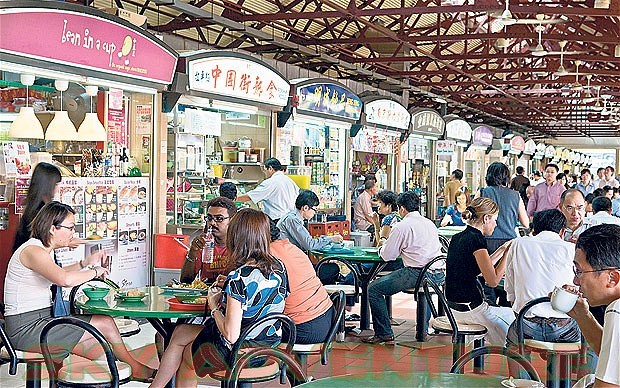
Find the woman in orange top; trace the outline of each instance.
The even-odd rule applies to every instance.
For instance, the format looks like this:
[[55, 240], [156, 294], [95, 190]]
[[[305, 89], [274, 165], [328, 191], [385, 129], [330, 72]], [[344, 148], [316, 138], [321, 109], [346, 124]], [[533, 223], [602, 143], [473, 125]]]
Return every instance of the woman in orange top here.
[[280, 259], [284, 264], [288, 277], [290, 293], [285, 300], [284, 314], [288, 315], [295, 323], [297, 332], [296, 343], [303, 344], [319, 343], [323, 342], [331, 326], [335, 312], [332, 302], [317, 275], [308, 256], [300, 249], [286, 239], [280, 239], [280, 232], [275, 223], [271, 220], [271, 241], [270, 248], [272, 255]]

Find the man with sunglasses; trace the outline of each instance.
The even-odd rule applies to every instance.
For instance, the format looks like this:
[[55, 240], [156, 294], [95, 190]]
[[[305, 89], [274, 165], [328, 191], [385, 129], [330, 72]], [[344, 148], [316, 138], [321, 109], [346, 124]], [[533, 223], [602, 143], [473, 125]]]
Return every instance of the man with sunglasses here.
[[[598, 354], [599, 358], [595, 373], [594, 387], [616, 387], [620, 385], [620, 235], [620, 225], [598, 225], [590, 228], [580, 234], [576, 244], [574, 263], [574, 284], [580, 287], [580, 296], [572, 310], [567, 314], [576, 320], [590, 347]], [[606, 305], [604, 320], [604, 326], [600, 325], [588, 309], [589, 306], [603, 306]]]
[[[192, 241], [181, 271], [180, 281], [190, 283], [195, 279], [196, 275], [200, 272], [201, 278], [210, 281], [215, 279], [220, 274], [227, 275], [232, 268], [228, 253], [226, 249], [226, 238], [228, 227], [230, 220], [237, 210], [234, 202], [228, 198], [222, 197], [216, 197], [208, 202], [207, 206], [206, 221], [205, 227], [203, 233], [195, 237]], [[214, 251], [214, 259], [212, 263], [202, 263], [201, 256], [206, 240], [206, 232], [210, 227], [215, 242]]]

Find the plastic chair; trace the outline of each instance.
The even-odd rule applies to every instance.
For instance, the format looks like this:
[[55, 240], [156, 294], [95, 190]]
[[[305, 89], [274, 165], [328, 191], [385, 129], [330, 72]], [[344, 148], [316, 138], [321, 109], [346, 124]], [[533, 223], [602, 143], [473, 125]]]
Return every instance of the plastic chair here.
[[335, 311], [331, 326], [324, 342], [311, 344], [295, 344], [292, 349], [292, 351], [298, 359], [304, 373], [304, 375], [307, 375], [307, 360], [309, 355], [320, 355], [321, 365], [327, 365], [329, 352], [331, 351], [331, 345], [339, 326], [340, 322], [343, 318], [344, 314], [345, 296], [343, 291], [338, 291], [338, 292], [330, 295], [331, 298], [334, 305]]
[[[437, 284], [428, 278], [424, 278], [422, 284], [424, 291], [424, 295], [431, 309], [432, 315], [435, 318], [431, 325], [434, 330], [441, 333], [451, 334], [453, 347], [453, 362], [456, 362], [458, 358], [465, 353], [465, 345], [466, 335], [471, 335], [476, 336], [474, 343], [475, 348], [484, 346], [484, 336], [487, 332], [487, 328], [483, 325], [470, 323], [461, 323], [457, 322], [449, 307], [442, 291]], [[432, 288], [433, 292], [437, 295], [439, 304], [443, 309], [445, 315], [440, 317], [439, 311], [435, 306], [432, 300], [432, 294], [429, 288]], [[475, 366], [477, 371], [482, 371], [484, 359], [481, 357], [476, 361]]]
[[515, 362], [528, 373], [530, 380], [540, 382], [540, 377], [529, 361], [519, 354], [505, 347], [499, 346], [483, 346], [474, 349], [462, 355], [453, 365], [450, 370], [450, 373], [463, 373], [464, 367], [469, 361], [477, 359], [486, 355], [496, 354], [504, 356], [510, 360]]
[[[4, 321], [0, 318], [0, 365], [9, 364], [9, 375], [17, 375], [17, 368], [18, 364], [22, 363], [26, 365], [26, 388], [41, 388], [41, 368], [44, 361], [43, 355], [39, 353], [27, 352], [16, 350], [13, 346], [4, 327]], [[2, 317], [4, 313], [4, 305], [0, 302], [0, 309]]]
[[[403, 291], [405, 293], [413, 295], [416, 302], [416, 341], [424, 343], [428, 327], [428, 323], [426, 319], [427, 313], [427, 305], [426, 300], [424, 297], [424, 291], [422, 288], [422, 281], [428, 277], [428, 273], [431, 267], [435, 266], [435, 264], [441, 261], [444, 261], [444, 268], [445, 266], [446, 255], [442, 255], [435, 258], [428, 262], [421, 270], [420, 274], [414, 287]], [[438, 314], [443, 315], [443, 307], [440, 303]]]
[[571, 373], [570, 360], [571, 356], [579, 355], [580, 361], [586, 359], [587, 345], [583, 336], [580, 342], [561, 343], [540, 341], [532, 339], [525, 339], [523, 332], [523, 321], [527, 312], [534, 306], [543, 303], [550, 303], [550, 297], [541, 297], [532, 300], [525, 304], [518, 314], [515, 322], [520, 355], [525, 355], [526, 350], [547, 354], [547, 376], [546, 387], [552, 387], [571, 386]]
[[[86, 322], [74, 317], [68, 316], [54, 319], [45, 325], [40, 336], [41, 349], [50, 378], [50, 387], [90, 387], [94, 388], [105, 387], [117, 387], [130, 381], [132, 369], [128, 364], [117, 360], [105, 338], [95, 327]], [[105, 355], [105, 360], [88, 360], [75, 362], [65, 365], [56, 366], [47, 341], [49, 332], [55, 327], [61, 325], [71, 325], [79, 327], [93, 336], [101, 346]]]
[[248, 363], [253, 359], [257, 358], [270, 357], [278, 359], [281, 363], [285, 364], [289, 371], [294, 377], [294, 381], [301, 383], [307, 382], [307, 377], [301, 366], [295, 361], [295, 359], [288, 354], [278, 349], [270, 348], [255, 348], [243, 355], [235, 364], [230, 375], [228, 382], [228, 388], [236, 388], [239, 376]]
[[[129, 337], [140, 333], [141, 329], [138, 321], [128, 318], [115, 317], [114, 321], [122, 337]], [[72, 288], [69, 294], [69, 298], [70, 314], [74, 315], [78, 313], [75, 307], [75, 299], [82, 288], [94, 282], [100, 282], [107, 286], [112, 286], [117, 288], [121, 288], [112, 281], [108, 279], [105, 281], [99, 278], [95, 278]]]
[[[273, 313], [255, 321], [242, 332], [232, 348], [230, 358], [227, 364], [234, 366], [241, 357], [253, 348], [242, 347], [246, 345], [245, 340], [250, 332], [259, 327], [271, 321], [278, 321], [288, 329], [289, 337], [286, 342], [284, 352], [290, 355], [295, 344], [296, 330], [294, 323], [288, 316], [278, 313]], [[268, 361], [260, 367], [252, 367], [243, 369], [238, 376], [238, 380], [244, 385], [249, 385], [254, 383], [273, 380], [279, 376], [281, 385], [286, 382], [286, 367], [272, 361]], [[222, 388], [226, 387], [231, 378], [232, 369], [225, 369], [209, 373], [210, 377], [221, 382]]]

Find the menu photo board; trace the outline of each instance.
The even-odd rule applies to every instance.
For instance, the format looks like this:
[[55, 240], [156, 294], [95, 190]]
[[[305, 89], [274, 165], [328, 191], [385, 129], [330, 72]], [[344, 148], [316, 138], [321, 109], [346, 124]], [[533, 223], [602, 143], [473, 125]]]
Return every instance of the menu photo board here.
[[29, 150], [29, 145], [27, 142], [17, 141], [6, 141], [0, 143], [2, 150], [2, 165], [0, 171], [7, 177], [30, 177], [32, 167]]
[[314, 112], [355, 121], [360, 120], [362, 109], [362, 102], [360, 98], [352, 92], [339, 84], [324, 82], [320, 79], [317, 83], [303, 84], [296, 88], [295, 96], [296, 98], [296, 109], [310, 112]]

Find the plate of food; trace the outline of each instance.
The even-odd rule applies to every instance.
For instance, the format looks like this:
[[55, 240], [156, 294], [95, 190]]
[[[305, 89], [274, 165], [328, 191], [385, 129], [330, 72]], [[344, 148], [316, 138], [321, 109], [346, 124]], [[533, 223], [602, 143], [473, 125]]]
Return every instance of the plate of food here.
[[536, 381], [525, 379], [516, 379], [511, 377], [508, 379], [502, 380], [501, 383], [504, 387], [511, 388], [523, 387], [524, 388], [544, 388], [545, 386], [543, 383]]
[[136, 289], [129, 289], [129, 290], [117, 292], [116, 297], [120, 299], [125, 302], [139, 302], [143, 300], [146, 296], [147, 295], [143, 292]]
[[205, 302], [201, 304], [191, 303], [184, 303], [180, 301], [175, 297], [167, 301], [171, 310], [192, 311], [203, 311], [205, 307], [206, 298], [202, 298]]
[[206, 295], [208, 288], [207, 284], [200, 280], [195, 280], [191, 283], [169, 283], [159, 287], [165, 292], [171, 292], [177, 294], [191, 294], [200, 295], [198, 294]]
[[175, 293], [174, 296], [179, 302], [186, 304], [196, 304], [203, 305], [203, 307], [206, 302], [206, 296], [200, 294], [196, 295], [186, 294], [181, 294]]

